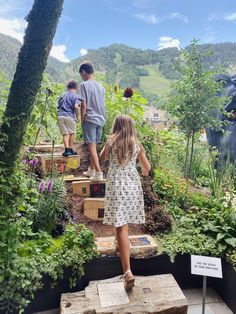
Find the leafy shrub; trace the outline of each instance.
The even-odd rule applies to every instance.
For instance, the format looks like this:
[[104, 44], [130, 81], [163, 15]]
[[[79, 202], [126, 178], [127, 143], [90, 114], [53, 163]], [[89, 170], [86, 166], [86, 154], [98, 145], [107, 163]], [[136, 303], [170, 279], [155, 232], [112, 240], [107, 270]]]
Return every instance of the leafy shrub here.
[[171, 229], [172, 225], [172, 221], [171, 216], [160, 207], [156, 206], [154, 206], [150, 211], [146, 213], [146, 221], [145, 225], [146, 229], [149, 233], [154, 234], [158, 232], [158, 231], [162, 232], [163, 231], [167, 231]]
[[154, 181], [153, 188], [155, 192], [159, 197], [168, 201], [169, 202], [173, 202], [183, 208], [186, 202], [189, 192], [189, 185], [186, 180], [181, 178], [177, 176], [175, 172], [169, 170], [161, 169], [156, 169], [155, 172], [155, 176]]
[[87, 228], [83, 225], [74, 226], [68, 225], [64, 234], [56, 239], [51, 238], [47, 233], [36, 234], [33, 239], [23, 242], [18, 250], [18, 254], [16, 258], [10, 261], [10, 266], [5, 274], [0, 281], [0, 311], [3, 313], [11, 313], [22, 312], [24, 307], [32, 300], [36, 290], [42, 287], [42, 279], [43, 275], [48, 275], [53, 279], [55, 284], [58, 279], [63, 277], [65, 268], [70, 268], [72, 274], [70, 282], [72, 288], [75, 285], [77, 280], [84, 274], [83, 264], [97, 255], [94, 240], [94, 234]]
[[235, 249], [236, 241], [236, 215], [231, 208], [225, 208], [222, 206], [222, 202], [218, 202], [213, 201], [212, 208], [200, 210], [197, 212], [191, 212], [180, 218], [175, 227], [172, 233], [169, 234], [163, 238], [163, 249], [172, 256], [174, 256], [178, 253], [197, 254], [214, 254], [221, 257], [231, 253]]
[[162, 239], [162, 248], [163, 252], [167, 253], [171, 258], [173, 260], [177, 254], [189, 254], [206, 255], [210, 255], [216, 252], [214, 240], [209, 237], [205, 234], [202, 233], [200, 228], [195, 228], [197, 227], [192, 228], [189, 226], [181, 227], [177, 226], [170, 234], [166, 235]]

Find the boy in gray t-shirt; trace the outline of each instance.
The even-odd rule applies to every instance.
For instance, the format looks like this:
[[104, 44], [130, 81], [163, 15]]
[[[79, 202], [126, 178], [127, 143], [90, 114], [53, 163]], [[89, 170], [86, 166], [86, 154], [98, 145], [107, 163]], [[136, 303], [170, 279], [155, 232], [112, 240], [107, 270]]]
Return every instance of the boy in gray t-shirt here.
[[101, 84], [95, 81], [93, 77], [94, 73], [94, 69], [92, 64], [90, 62], [86, 62], [81, 65], [79, 71], [83, 81], [80, 85], [79, 90], [79, 95], [78, 97], [81, 101], [81, 123], [83, 131], [84, 139], [85, 143], [88, 144], [89, 151], [90, 157], [90, 166], [88, 170], [82, 174], [88, 177], [94, 181], [98, 181], [103, 180], [103, 174], [100, 167], [98, 154], [96, 145], [101, 142], [102, 130], [106, 120], [105, 111], [105, 91]]

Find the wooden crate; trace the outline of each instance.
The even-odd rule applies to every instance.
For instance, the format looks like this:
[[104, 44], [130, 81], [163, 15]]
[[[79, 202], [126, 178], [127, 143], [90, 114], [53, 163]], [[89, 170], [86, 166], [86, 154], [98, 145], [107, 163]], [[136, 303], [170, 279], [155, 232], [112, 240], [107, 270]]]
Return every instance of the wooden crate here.
[[74, 182], [72, 182], [73, 195], [74, 194], [76, 194], [82, 197], [84, 196], [88, 197], [92, 197], [97, 198], [105, 197], [105, 180], [101, 182], [92, 182], [88, 179], [87, 181], [85, 178], [85, 180]]
[[152, 314], [156, 313], [163, 314], [187, 314], [188, 307], [186, 298], [172, 274], [164, 274], [162, 275], [148, 276], [142, 277], [136, 275], [135, 286], [132, 290], [125, 292], [122, 280], [120, 276], [104, 280], [90, 282], [84, 291], [72, 293], [66, 293], [61, 295], [60, 312], [62, 314], [84, 314], [88, 313], [107, 314], [124, 314], [128, 313], [133, 314], [142, 314], [140, 313]]
[[72, 182], [72, 188], [73, 194], [76, 194], [82, 197], [86, 197], [90, 196], [90, 181], [88, 180], [84, 180], [86, 181], [82, 181]]
[[[58, 154], [54, 154], [52, 162], [52, 155], [50, 154], [38, 154], [34, 157], [36, 157], [40, 160], [42, 172], [45, 174], [47, 174], [51, 173], [52, 167], [53, 165], [54, 170], [58, 172], [59, 173], [63, 173], [66, 169], [71, 168], [72, 169], [79, 168], [80, 164], [80, 156], [78, 155], [74, 156], [64, 157], [60, 154], [56, 153]], [[76, 165], [76, 167], [71, 167], [70, 163], [72, 166]]]
[[104, 198], [86, 198], [84, 201], [84, 215], [89, 218], [96, 221], [102, 221], [104, 216]]

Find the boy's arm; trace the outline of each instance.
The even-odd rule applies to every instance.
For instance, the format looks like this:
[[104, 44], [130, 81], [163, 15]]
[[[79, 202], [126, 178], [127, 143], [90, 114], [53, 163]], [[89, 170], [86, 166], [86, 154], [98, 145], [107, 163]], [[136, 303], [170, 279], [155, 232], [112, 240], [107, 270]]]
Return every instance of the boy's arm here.
[[84, 122], [86, 111], [87, 105], [85, 100], [82, 100], [81, 103], [81, 124], [85, 123]]
[[79, 121], [79, 105], [77, 102], [74, 107], [75, 110], [76, 120]]
[[144, 176], [148, 176], [151, 169], [151, 165], [147, 158], [144, 150], [141, 144], [140, 147], [140, 151], [138, 155], [138, 159], [141, 165], [142, 169], [142, 175]]

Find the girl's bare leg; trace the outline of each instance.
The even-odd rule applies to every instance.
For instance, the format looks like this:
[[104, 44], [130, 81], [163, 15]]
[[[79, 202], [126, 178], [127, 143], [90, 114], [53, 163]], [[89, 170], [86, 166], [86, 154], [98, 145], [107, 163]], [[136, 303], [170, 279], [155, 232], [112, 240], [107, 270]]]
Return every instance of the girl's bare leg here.
[[[116, 237], [118, 242], [118, 246], [120, 254], [123, 271], [123, 273], [130, 269], [130, 243], [128, 235], [128, 224], [116, 228]], [[126, 276], [127, 279], [132, 278], [133, 276], [131, 272], [129, 272]]]

